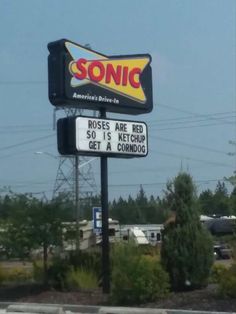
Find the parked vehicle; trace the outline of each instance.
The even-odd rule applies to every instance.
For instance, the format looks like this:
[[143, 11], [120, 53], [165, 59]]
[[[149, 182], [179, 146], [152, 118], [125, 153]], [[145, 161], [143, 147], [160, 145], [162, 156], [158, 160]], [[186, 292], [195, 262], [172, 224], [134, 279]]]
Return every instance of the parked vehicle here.
[[224, 244], [215, 244], [214, 247], [214, 255], [217, 260], [224, 259], [230, 259], [232, 256], [232, 251], [228, 245]]

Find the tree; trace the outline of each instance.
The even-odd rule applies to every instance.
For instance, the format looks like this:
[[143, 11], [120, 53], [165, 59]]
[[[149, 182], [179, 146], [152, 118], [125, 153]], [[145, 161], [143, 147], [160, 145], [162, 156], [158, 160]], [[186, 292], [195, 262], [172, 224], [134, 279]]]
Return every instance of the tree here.
[[208, 189], [207, 189], [200, 194], [199, 199], [201, 213], [205, 215], [211, 215], [215, 214], [215, 210], [214, 195], [212, 191]]
[[15, 194], [10, 199], [8, 218], [4, 222], [3, 231], [1, 234], [1, 239], [2, 245], [11, 256], [24, 258], [29, 256], [32, 251], [33, 250], [42, 248], [43, 253], [43, 257], [45, 276], [46, 281], [48, 258], [48, 251], [51, 246], [59, 246], [62, 244], [63, 230], [63, 222], [67, 221], [71, 219], [71, 210], [68, 208], [60, 197], [50, 202], [43, 202], [29, 195]]
[[17, 257], [24, 258], [28, 256], [30, 252], [31, 246], [30, 240], [27, 236], [27, 224], [29, 215], [28, 214], [31, 202], [29, 197], [25, 195], [19, 195], [13, 194], [5, 197], [3, 204], [3, 206], [5, 213], [4, 217], [1, 221], [1, 245], [5, 250], [5, 254], [9, 257]]
[[[83, 220], [83, 219], [88, 220], [92, 220], [92, 208], [95, 207], [100, 207], [101, 205], [101, 197], [100, 195], [97, 195], [93, 196], [83, 199], [80, 200], [79, 213], [80, 219]], [[76, 219], [76, 216], [75, 217]]]
[[175, 219], [166, 225], [163, 234], [163, 239], [161, 253], [161, 260], [164, 267], [170, 275], [171, 283], [174, 290], [179, 290], [192, 289], [205, 285], [207, 281], [213, 260], [213, 247], [211, 237], [207, 230], [202, 227], [197, 209], [196, 194], [194, 185], [191, 176], [186, 173], [181, 173], [172, 181], [167, 184], [166, 199], [171, 209], [175, 211]]
[[137, 203], [139, 207], [143, 207], [141, 206], [145, 207], [147, 205], [148, 201], [147, 197], [146, 196], [145, 192], [142, 186], [141, 184], [140, 189], [137, 195], [136, 200]]
[[36, 248], [40, 247], [43, 251], [43, 256], [44, 270], [45, 276], [47, 275], [48, 263], [48, 252], [50, 247], [61, 247], [63, 239], [63, 222], [68, 221], [69, 218], [68, 211], [58, 200], [52, 200], [54, 201], [44, 203], [36, 200], [32, 210], [29, 214], [27, 226], [27, 234], [29, 239], [31, 240], [32, 248]]
[[117, 219], [120, 223], [120, 224], [124, 224], [127, 223], [127, 216], [129, 215], [129, 211], [127, 209], [127, 203], [122, 197], [118, 197], [120, 198], [116, 201], [113, 201], [113, 203], [109, 205], [110, 209], [110, 214], [113, 219]]
[[159, 224], [164, 222], [166, 217], [166, 212], [165, 208], [159, 198], [155, 199], [151, 194], [149, 200], [142, 186], [140, 186], [140, 189], [136, 197], [137, 198], [128, 197], [128, 201], [120, 197], [117, 201], [114, 200], [110, 205], [110, 211], [111, 217], [116, 219], [122, 224], [155, 224], [159, 223]]
[[223, 216], [227, 216], [231, 215], [231, 209], [230, 211], [228, 192], [225, 184], [223, 181], [221, 184], [220, 180], [217, 184], [215, 191], [214, 198], [214, 205], [215, 203], [214, 210], [214, 214]]
[[227, 181], [231, 183], [235, 188], [236, 186], [236, 171], [234, 171], [234, 175], [230, 176], [232, 177], [226, 178]]
[[230, 182], [233, 187], [233, 189], [230, 195], [230, 205], [231, 213], [234, 215], [236, 215], [236, 171], [234, 171], [234, 175], [233, 175], [230, 177], [225, 179], [229, 182]]
[[230, 198], [230, 205], [231, 211], [233, 215], [236, 215], [236, 186], [235, 186], [231, 193]]

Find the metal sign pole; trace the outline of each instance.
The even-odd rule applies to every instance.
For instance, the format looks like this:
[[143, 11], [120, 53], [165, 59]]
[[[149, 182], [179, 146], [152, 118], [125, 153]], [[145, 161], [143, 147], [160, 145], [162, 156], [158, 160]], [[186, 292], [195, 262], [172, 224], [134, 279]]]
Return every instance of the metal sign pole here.
[[78, 252], [80, 248], [80, 237], [79, 220], [79, 157], [76, 153], [75, 158], [75, 208], [76, 214], [75, 212], [76, 224], [76, 251], [78, 254]]
[[[103, 293], [109, 293], [110, 291], [110, 269], [109, 248], [109, 238], [108, 205], [108, 181], [107, 160], [107, 156], [101, 156], [101, 194], [102, 216], [102, 283]], [[106, 118], [106, 111], [101, 109], [100, 114], [101, 112], [101, 118]]]

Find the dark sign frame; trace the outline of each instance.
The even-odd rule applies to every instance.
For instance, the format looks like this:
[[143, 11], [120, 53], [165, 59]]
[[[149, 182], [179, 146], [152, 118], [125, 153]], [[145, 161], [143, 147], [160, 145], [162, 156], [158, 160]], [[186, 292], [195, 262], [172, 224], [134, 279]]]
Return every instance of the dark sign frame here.
[[[48, 64], [49, 100], [54, 106], [79, 108], [95, 110], [104, 110], [112, 112], [136, 115], [151, 112], [153, 108], [152, 83], [152, 73], [150, 64], [151, 60], [151, 56], [147, 54], [126, 55], [118, 56], [106, 56], [91, 49], [82, 46], [65, 39], [62, 39], [48, 44], [48, 49], [50, 53], [48, 57]], [[66, 43], [71, 44], [90, 53], [96, 57], [96, 54], [110, 60], [118, 60], [144, 58], [148, 58], [149, 62], [140, 74], [139, 78], [141, 86], [146, 98], [144, 102], [141, 102], [116, 92], [102, 87], [98, 84], [92, 82], [76, 87], [72, 87], [71, 84], [72, 75], [69, 70], [69, 66], [73, 60], [74, 60], [66, 47]], [[77, 98], [74, 97], [75, 93], [80, 96]]]
[[[62, 118], [57, 121], [57, 138], [58, 150], [61, 155], [70, 155], [93, 156], [97, 156], [99, 157], [104, 156], [116, 158], [124, 158], [128, 159], [133, 158], [142, 158], [148, 156], [148, 128], [146, 123], [142, 121], [136, 121], [116, 119], [98, 118], [86, 116], [77, 116]], [[80, 117], [84, 118], [100, 120], [115, 121], [120, 122], [143, 123], [146, 127], [146, 143], [147, 151], [145, 155], [141, 154], [137, 154], [131, 153], [130, 154], [119, 152], [121, 153], [94, 151], [78, 151], [76, 147], [76, 119]]]

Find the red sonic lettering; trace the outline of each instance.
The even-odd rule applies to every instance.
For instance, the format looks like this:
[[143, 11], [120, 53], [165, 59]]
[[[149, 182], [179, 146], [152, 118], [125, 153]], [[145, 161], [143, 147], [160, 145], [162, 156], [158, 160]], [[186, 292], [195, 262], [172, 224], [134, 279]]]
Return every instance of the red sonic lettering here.
[[98, 83], [104, 80], [106, 84], [114, 83], [115, 85], [119, 85], [126, 86], [129, 84], [134, 88], [139, 88], [141, 84], [140, 83], [140, 79], [141, 69], [137, 67], [131, 68], [131, 69], [127, 66], [115, 65], [111, 62], [105, 61], [99, 61], [97, 60], [93, 61], [87, 60], [83, 58], [79, 58], [76, 62], [73, 61], [70, 65], [70, 70], [74, 77], [80, 80], [89, 79], [90, 81]]

